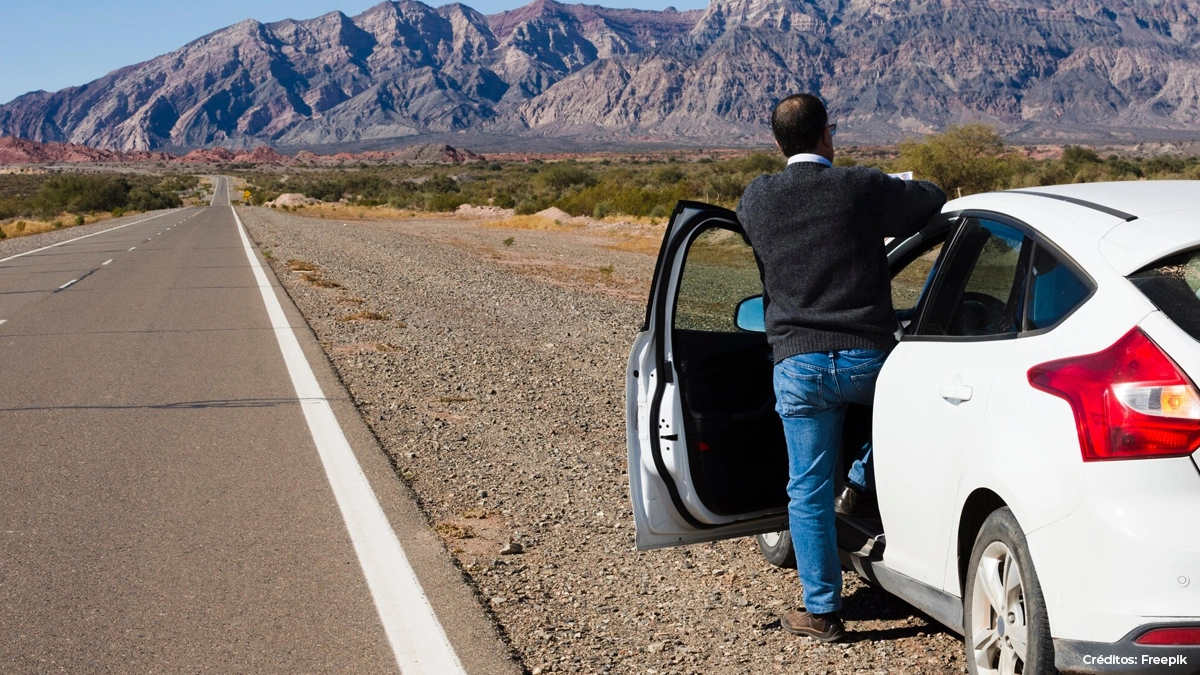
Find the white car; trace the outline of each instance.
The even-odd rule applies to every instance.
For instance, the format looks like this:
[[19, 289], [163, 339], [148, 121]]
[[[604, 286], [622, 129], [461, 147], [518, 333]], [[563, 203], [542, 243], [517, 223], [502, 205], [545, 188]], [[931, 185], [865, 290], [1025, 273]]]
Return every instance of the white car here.
[[[1111, 672], [1192, 674], [1200, 671], [1200, 398], [1195, 383], [1200, 371], [1200, 182], [1164, 181], [1057, 186], [983, 194], [950, 201], [919, 235], [887, 244], [901, 340], [880, 371], [873, 410], [853, 410], [846, 421], [846, 457], [872, 437], [880, 519], [838, 519], [842, 563], [963, 635], [971, 673]], [[771, 355], [762, 327], [762, 289], [755, 260], [732, 211], [685, 201], [673, 213], [659, 256], [644, 325], [634, 344], [627, 369], [627, 430], [630, 488], [639, 550], [770, 533], [759, 541], [776, 564], [785, 556], [787, 461], [782, 426], [774, 410]]]

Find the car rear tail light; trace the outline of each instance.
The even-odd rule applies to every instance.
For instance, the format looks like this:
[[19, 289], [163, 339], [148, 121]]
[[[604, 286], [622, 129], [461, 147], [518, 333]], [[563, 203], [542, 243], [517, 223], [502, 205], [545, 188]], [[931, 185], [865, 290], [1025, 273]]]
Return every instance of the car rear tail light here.
[[1031, 386], [1067, 400], [1073, 409], [1084, 461], [1181, 456], [1188, 455], [1200, 445], [1200, 392], [1176, 364], [1137, 327], [1112, 346], [1098, 353], [1053, 361], [1033, 367], [1027, 372]]
[[1170, 627], [1150, 630], [1135, 640], [1136, 644], [1145, 645], [1183, 646], [1192, 645], [1200, 645], [1200, 627]]

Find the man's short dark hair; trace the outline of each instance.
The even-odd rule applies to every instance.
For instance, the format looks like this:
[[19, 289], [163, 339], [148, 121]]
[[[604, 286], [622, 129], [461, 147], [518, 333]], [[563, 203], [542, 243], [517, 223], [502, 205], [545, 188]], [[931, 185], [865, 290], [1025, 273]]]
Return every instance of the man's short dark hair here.
[[774, 135], [783, 153], [789, 157], [801, 153], [811, 153], [815, 151], [821, 140], [828, 122], [828, 114], [825, 106], [819, 98], [810, 94], [798, 94], [787, 97], [778, 103], [772, 113], [771, 124]]

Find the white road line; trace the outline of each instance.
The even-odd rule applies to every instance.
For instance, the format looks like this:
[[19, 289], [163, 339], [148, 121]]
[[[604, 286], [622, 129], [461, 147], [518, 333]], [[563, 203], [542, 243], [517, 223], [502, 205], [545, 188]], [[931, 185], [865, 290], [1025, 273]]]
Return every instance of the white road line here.
[[101, 266], [106, 266], [112, 262], [113, 262], [113, 259], [110, 259], [101, 264], [103, 265]]
[[141, 223], [167, 215], [180, 209], [176, 209], [172, 211], [104, 230], [61, 242], [6, 258], [0, 259], [0, 263], [6, 262], [14, 259], [84, 239], [120, 229]]
[[78, 281], [78, 279], [72, 279], [66, 283], [61, 286], [60, 286], [58, 290], [62, 290], [65, 289]]
[[7, 322], [7, 320], [0, 319], [0, 325], [1, 325]]
[[289, 324], [278, 299], [253, 249], [243, 223], [231, 206], [239, 233], [298, 398], [366, 579], [398, 665], [403, 675], [465, 675], [465, 671], [431, 606], [344, 434]]
[[134, 246], [127, 250], [130, 251], [130, 252], [136, 249], [138, 247]]

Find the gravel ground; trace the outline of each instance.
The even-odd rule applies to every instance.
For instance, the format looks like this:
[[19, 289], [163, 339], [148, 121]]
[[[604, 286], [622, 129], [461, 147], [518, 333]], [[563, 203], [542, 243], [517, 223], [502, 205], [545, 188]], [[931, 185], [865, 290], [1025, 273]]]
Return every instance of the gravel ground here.
[[[628, 349], [641, 320], [653, 255], [607, 248], [604, 237], [566, 233], [498, 230], [459, 220], [337, 223], [259, 208], [240, 210], [253, 238], [271, 252], [274, 270], [311, 324], [363, 414], [421, 500], [423, 509], [493, 613], [518, 658], [531, 673], [955, 673], [966, 672], [962, 641], [903, 603], [846, 573], [844, 618], [853, 634], [846, 644], [824, 645], [781, 632], [776, 614], [800, 604], [800, 588], [793, 572], [775, 569], [762, 559], [752, 538], [652, 552], [635, 552], [625, 464], [623, 376]], [[502, 545], [521, 544], [522, 554], [500, 555]]]
[[42, 233], [18, 237], [11, 237], [0, 240], [0, 259], [20, 254], [64, 241], [84, 236], [158, 215], [166, 211], [153, 211], [117, 218], [109, 219], [86, 225], [65, 227], [61, 229]]

